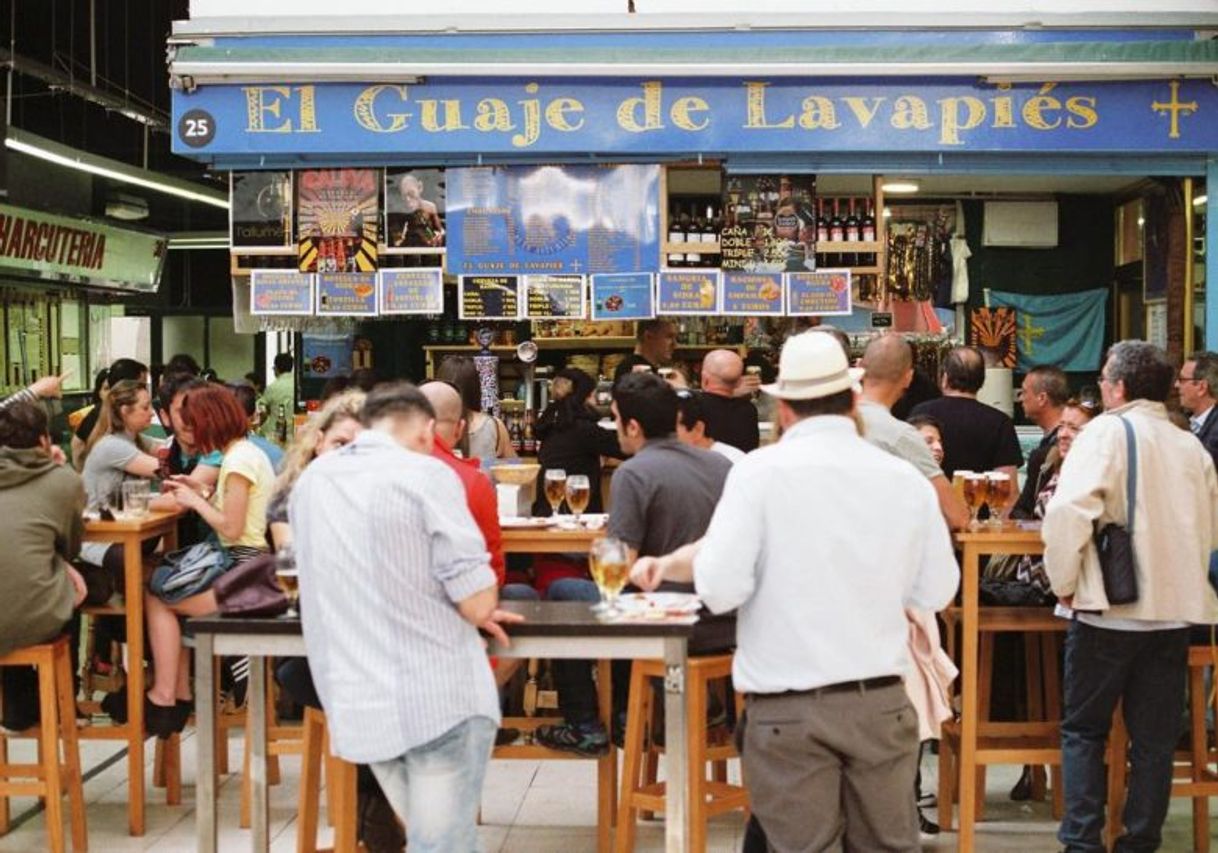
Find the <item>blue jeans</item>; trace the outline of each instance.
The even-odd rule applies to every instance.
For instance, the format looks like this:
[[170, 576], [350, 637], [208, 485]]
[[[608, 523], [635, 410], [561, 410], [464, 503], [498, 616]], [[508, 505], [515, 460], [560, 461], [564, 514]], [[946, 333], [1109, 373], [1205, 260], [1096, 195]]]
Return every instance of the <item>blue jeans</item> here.
[[1169, 805], [1172, 774], [1173, 752], [1183, 728], [1189, 629], [1141, 632], [1102, 629], [1075, 621], [1070, 625], [1065, 648], [1064, 685], [1064, 714], [1061, 734], [1065, 812], [1057, 837], [1070, 853], [1099, 853], [1106, 849], [1101, 841], [1106, 799], [1105, 751], [1114, 709], [1120, 699], [1131, 742], [1129, 786], [1123, 816], [1125, 832], [1116, 842], [1117, 853], [1157, 850], [1161, 841], [1161, 829]]
[[496, 725], [489, 717], [475, 716], [466, 719], [434, 740], [408, 751], [398, 758], [370, 765], [394, 811], [407, 826], [407, 848], [413, 853], [472, 853], [480, 850], [476, 823], [484, 777], [496, 733]]
[[540, 600], [540, 595], [537, 590], [528, 584], [516, 583], [506, 584], [499, 590], [499, 597], [501, 601], [536, 601]]

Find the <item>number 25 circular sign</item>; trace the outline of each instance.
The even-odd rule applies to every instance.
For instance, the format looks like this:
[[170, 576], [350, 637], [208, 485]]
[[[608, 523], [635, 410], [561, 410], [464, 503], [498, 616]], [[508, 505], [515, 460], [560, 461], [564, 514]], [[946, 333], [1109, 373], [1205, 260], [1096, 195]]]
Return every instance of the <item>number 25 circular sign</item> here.
[[191, 109], [183, 114], [178, 123], [178, 134], [180, 138], [186, 145], [197, 148], [206, 146], [215, 138], [216, 124], [214, 117], [207, 110], [197, 109]]

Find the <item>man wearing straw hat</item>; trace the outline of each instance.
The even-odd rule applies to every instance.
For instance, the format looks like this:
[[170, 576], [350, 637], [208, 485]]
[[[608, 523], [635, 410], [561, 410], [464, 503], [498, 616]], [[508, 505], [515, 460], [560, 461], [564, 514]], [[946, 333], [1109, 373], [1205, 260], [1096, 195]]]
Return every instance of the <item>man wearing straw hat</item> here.
[[740, 740], [744, 773], [754, 811], [775, 851], [846, 849], [911, 851], [919, 849], [919, 828], [911, 791], [918, 763], [918, 721], [901, 683], [908, 666], [906, 606], [936, 611], [947, 604], [957, 589], [958, 571], [932, 486], [912, 466], [869, 444], [857, 433], [854, 390], [862, 371], [850, 368], [838, 342], [824, 334], [800, 334], [788, 340], [781, 353], [778, 381], [762, 390], [777, 398], [782, 441], [749, 454], [732, 469], [704, 540], [666, 557], [640, 560], [631, 574], [635, 583], [650, 590], [662, 580], [693, 580], [700, 598], [713, 613], [739, 609], [733, 682], [748, 698]]

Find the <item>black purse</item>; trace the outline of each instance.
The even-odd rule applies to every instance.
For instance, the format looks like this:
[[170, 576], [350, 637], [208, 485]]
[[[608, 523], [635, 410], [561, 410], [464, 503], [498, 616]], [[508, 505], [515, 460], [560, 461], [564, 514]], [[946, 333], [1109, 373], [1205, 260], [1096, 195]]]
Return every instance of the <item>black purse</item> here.
[[1110, 605], [1121, 605], [1133, 603], [1138, 600], [1137, 577], [1137, 563], [1133, 539], [1137, 477], [1137, 458], [1136, 443], [1132, 426], [1123, 416], [1119, 416], [1125, 431], [1127, 448], [1127, 525], [1109, 523], [1096, 532], [1095, 541], [1100, 563], [1105, 593]]

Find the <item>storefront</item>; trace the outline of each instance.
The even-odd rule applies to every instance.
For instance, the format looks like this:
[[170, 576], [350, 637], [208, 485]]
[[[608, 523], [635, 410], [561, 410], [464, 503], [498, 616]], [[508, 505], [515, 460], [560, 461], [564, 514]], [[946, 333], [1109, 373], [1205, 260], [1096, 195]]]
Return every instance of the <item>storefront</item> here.
[[[340, 349], [305, 360], [317, 379], [343, 361], [416, 375], [446, 352], [469, 348], [475, 328], [491, 323], [505, 363], [521, 338], [534, 338], [546, 364], [568, 359], [596, 374], [632, 345], [630, 320], [669, 315], [679, 325], [679, 356], [696, 365], [700, 352], [720, 344], [758, 350], [813, 316], [858, 331], [889, 327], [934, 337], [945, 326], [978, 334], [973, 308], [1013, 306], [990, 347], [1014, 366], [1059, 358], [1055, 338], [1088, 329], [1066, 369], [1094, 372], [1101, 344], [1118, 336], [1147, 334], [1177, 352], [1218, 341], [1218, 226], [1205, 214], [1205, 190], [1218, 180], [1218, 42], [1201, 40], [1193, 29], [971, 29], [907, 30], [749, 29], [703, 20], [698, 28], [637, 29], [623, 17], [554, 32], [510, 31], [389, 33], [339, 19], [247, 23], [263, 33], [180, 21], [172, 44], [174, 151], [234, 172], [234, 221], [254, 209], [246, 228], [234, 225], [233, 270], [238, 323], [251, 305], [258, 326], [319, 331], [315, 347]], [[1027, 299], [1086, 293], [1087, 319], [1053, 327]], [[972, 283], [952, 275], [952, 237]], [[894, 198], [900, 183], [924, 185], [921, 196]], [[521, 372], [505, 368], [505, 391]]]

